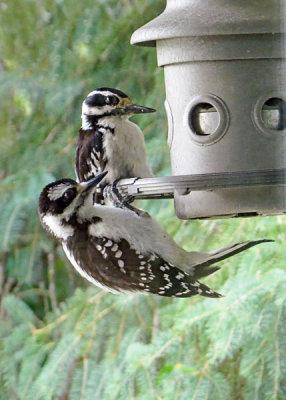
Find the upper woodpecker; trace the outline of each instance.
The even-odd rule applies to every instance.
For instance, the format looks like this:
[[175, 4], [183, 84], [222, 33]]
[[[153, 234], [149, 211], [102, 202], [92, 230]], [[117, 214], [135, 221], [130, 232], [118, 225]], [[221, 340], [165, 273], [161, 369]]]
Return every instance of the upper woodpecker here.
[[126, 94], [119, 90], [110, 88], [100, 88], [89, 93], [82, 105], [82, 126], [79, 133], [76, 155], [75, 169], [78, 182], [88, 181], [99, 173], [109, 171], [101, 185], [105, 186], [112, 183], [122, 178], [137, 177], [152, 177], [152, 173], [146, 161], [146, 154], [143, 134], [140, 128], [135, 124], [128, 120], [134, 114], [155, 112], [154, 109], [134, 104]]
[[219, 297], [220, 295], [198, 281], [199, 278], [209, 275], [220, 268], [210, 265], [266, 240], [239, 243], [211, 253], [188, 252], [180, 248], [160, 225], [149, 216], [140, 216], [127, 209], [111, 207], [97, 204], [93, 199], [95, 186], [106, 176], [105, 172], [87, 182], [77, 183], [70, 179], [64, 179], [51, 183], [44, 188], [39, 199], [39, 213], [41, 221], [46, 230], [60, 241], [68, 258], [77, 271], [88, 280], [94, 284], [114, 293], [123, 292], [147, 292], [164, 296], [189, 297], [198, 294], [208, 297]]

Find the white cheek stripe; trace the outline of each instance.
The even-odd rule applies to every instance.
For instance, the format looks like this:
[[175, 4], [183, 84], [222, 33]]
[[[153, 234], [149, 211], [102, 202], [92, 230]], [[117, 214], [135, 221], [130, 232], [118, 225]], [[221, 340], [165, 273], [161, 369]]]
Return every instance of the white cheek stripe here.
[[65, 184], [60, 184], [55, 187], [50, 189], [48, 192], [48, 196], [50, 200], [56, 200], [60, 198], [69, 187], [71, 187], [71, 185]]
[[99, 107], [93, 107], [88, 105], [83, 102], [82, 107], [82, 115], [101, 115], [109, 111], [111, 111], [115, 108], [113, 106], [107, 105]]
[[89, 122], [88, 121], [87, 116], [82, 114], [82, 128], [83, 130], [87, 130], [92, 129], [92, 124]]
[[73, 227], [69, 225], [66, 225], [62, 224], [62, 218], [49, 214], [48, 214], [43, 217], [43, 221], [44, 223], [55, 236], [60, 239], [67, 240], [67, 238], [73, 235], [74, 231]]

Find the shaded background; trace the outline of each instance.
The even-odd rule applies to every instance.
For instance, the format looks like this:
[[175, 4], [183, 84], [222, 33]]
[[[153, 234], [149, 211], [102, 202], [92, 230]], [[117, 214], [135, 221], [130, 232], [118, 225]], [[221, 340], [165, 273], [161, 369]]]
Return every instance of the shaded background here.
[[275, 243], [262, 245], [221, 263], [222, 270], [203, 281], [226, 296], [219, 300], [205, 299], [198, 296], [188, 299], [168, 299], [145, 295], [116, 296], [92, 287], [76, 274], [64, 256], [61, 248], [46, 235], [39, 223], [37, 212], [37, 200], [42, 187], [54, 179], [74, 176], [73, 166], [77, 134], [80, 124], [81, 103], [88, 93], [98, 87], [107, 86], [121, 89], [137, 102], [157, 109], [158, 113], [134, 118], [144, 131], [149, 161], [156, 176], [170, 175], [169, 154], [167, 144], [167, 124], [163, 106], [164, 92], [163, 71], [156, 66], [155, 49], [131, 47], [128, 42], [133, 31], [160, 13], [165, 5], [165, 0], [68, 0], [8, 0], [0, 3], [0, 93], [1, 97], [0, 130], [1, 164], [0, 177], [0, 295], [0, 400], [126, 399], [233, 400], [282, 400], [286, 398], [286, 295], [284, 235], [286, 217], [206, 221], [180, 221], [175, 217], [172, 200], [143, 201], [142, 205], [162, 224], [181, 246], [188, 250], [209, 251], [235, 241], [267, 237], [275, 239]]

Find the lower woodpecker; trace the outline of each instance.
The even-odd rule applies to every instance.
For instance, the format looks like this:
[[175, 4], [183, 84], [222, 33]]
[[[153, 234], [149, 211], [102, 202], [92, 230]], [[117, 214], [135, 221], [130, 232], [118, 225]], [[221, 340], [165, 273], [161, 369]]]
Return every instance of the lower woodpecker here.
[[129, 210], [93, 203], [96, 192], [96, 187], [105, 176], [105, 172], [86, 182], [78, 183], [70, 179], [64, 179], [51, 183], [44, 188], [39, 199], [39, 213], [41, 222], [46, 230], [61, 242], [66, 255], [73, 266], [82, 276], [92, 283], [113, 293], [139, 292], [155, 294], [170, 297], [190, 297], [197, 294], [207, 297], [216, 298], [222, 296], [197, 280], [216, 271], [220, 268], [211, 265], [257, 244], [270, 241], [265, 239], [234, 244], [211, 253], [188, 252], [178, 246], [165, 230], [150, 216], [141, 216]]

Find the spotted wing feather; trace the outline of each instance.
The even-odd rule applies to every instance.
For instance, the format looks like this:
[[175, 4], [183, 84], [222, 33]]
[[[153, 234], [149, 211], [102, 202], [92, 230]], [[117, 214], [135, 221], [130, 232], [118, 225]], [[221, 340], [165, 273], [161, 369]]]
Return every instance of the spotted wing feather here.
[[126, 240], [122, 240], [115, 242], [107, 238], [101, 238], [91, 237], [87, 240], [79, 241], [75, 237], [70, 239], [68, 245], [70, 250], [73, 254], [75, 259], [82, 269], [100, 286], [102, 286], [114, 292], [130, 292], [137, 291], [158, 294], [162, 296], [173, 297], [189, 297], [198, 294], [208, 297], [220, 297], [220, 295], [176, 267], [169, 264], [156, 254], [142, 254], [130, 247]]

